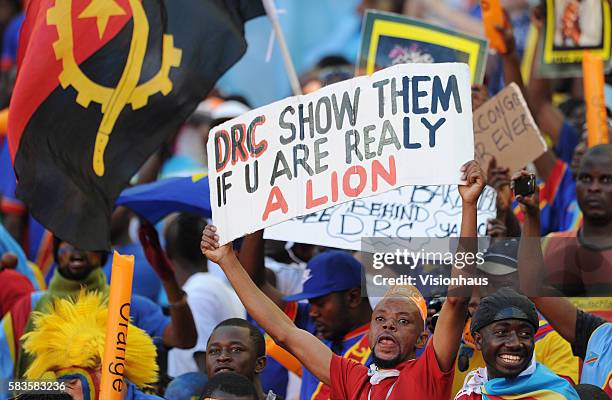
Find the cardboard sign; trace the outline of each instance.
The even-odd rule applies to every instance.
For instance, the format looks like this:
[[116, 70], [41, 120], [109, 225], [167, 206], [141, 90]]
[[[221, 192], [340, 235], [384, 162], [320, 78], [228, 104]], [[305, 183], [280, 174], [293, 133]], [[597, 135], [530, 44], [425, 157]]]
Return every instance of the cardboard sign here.
[[546, 16], [545, 27], [540, 47], [540, 63], [538, 71], [543, 77], [579, 77], [582, 73], [581, 63], [583, 58], [584, 51], [587, 50], [600, 57], [607, 64], [610, 59], [611, 29], [610, 5], [608, 0], [546, 0]]
[[210, 188], [213, 217], [222, 244], [259, 229], [344, 202], [381, 193], [404, 185], [449, 184], [459, 183], [461, 165], [473, 158], [471, 95], [468, 65], [449, 62], [445, 64], [402, 64], [380, 71], [369, 77], [360, 77], [328, 86], [308, 95], [292, 97], [252, 111], [214, 128], [210, 134], [208, 144]]
[[[456, 185], [443, 185], [441, 186], [410, 186], [399, 188], [383, 194], [353, 201], [293, 219], [266, 229], [263, 237], [267, 239], [298, 242], [354, 250], [363, 250], [361, 246], [363, 237], [435, 238], [458, 237], [461, 219], [461, 199]], [[478, 202], [478, 235], [486, 236], [486, 220], [495, 217], [495, 191], [487, 185]]]
[[397, 14], [368, 10], [364, 15], [362, 38], [358, 60], [358, 70], [356, 75], [369, 75], [378, 70], [394, 65], [405, 63], [435, 63], [460, 62], [468, 64], [470, 69], [471, 83], [483, 83], [486, 62], [487, 40]]
[[486, 172], [491, 158], [496, 157], [497, 165], [509, 168], [511, 173], [521, 169], [545, 152], [547, 147], [533, 118], [518, 86], [513, 82], [475, 111], [473, 117], [474, 124], [475, 158]]

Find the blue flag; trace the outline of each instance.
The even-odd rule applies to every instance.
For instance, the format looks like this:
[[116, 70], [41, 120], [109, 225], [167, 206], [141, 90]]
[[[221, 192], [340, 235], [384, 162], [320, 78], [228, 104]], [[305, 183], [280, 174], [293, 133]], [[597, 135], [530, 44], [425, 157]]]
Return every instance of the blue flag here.
[[191, 177], [170, 178], [130, 188], [123, 191], [116, 202], [116, 206], [125, 206], [154, 224], [169, 214], [175, 212], [186, 212], [196, 214], [206, 218], [212, 218], [212, 212], [208, 177], [204, 174], [199, 174]]

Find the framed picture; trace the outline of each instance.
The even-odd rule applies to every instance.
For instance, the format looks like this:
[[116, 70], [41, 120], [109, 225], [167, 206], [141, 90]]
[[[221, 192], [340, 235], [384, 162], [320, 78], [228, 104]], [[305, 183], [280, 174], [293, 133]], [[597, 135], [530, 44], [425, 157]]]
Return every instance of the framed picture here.
[[546, 77], [576, 77], [582, 75], [581, 66], [583, 52], [587, 50], [601, 57], [607, 65], [610, 58], [611, 32], [610, 5], [608, 0], [546, 0], [546, 13], [545, 28], [540, 48], [540, 62], [539, 73]]
[[358, 61], [358, 75], [368, 75], [380, 69], [402, 63], [427, 63], [460, 62], [468, 64], [470, 69], [472, 83], [483, 83], [486, 62], [487, 40], [483, 38], [477, 37], [396, 14], [368, 10], [365, 14], [362, 35], [362, 41]]

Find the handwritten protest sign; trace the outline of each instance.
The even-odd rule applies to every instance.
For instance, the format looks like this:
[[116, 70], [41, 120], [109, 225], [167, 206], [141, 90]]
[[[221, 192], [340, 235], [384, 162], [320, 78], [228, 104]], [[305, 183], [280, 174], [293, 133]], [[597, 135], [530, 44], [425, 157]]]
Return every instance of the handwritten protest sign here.
[[472, 83], [483, 83], [486, 61], [487, 42], [485, 39], [415, 19], [392, 13], [369, 10], [364, 15], [362, 39], [358, 60], [358, 75], [369, 75], [378, 70], [394, 65], [405, 63], [436, 63], [461, 62], [469, 65]]
[[475, 158], [486, 172], [492, 156], [496, 158], [498, 165], [509, 168], [511, 173], [519, 170], [545, 152], [547, 147], [531, 114], [518, 86], [513, 82], [475, 111], [473, 117], [474, 124]]
[[[361, 238], [366, 237], [423, 237], [443, 238], [459, 236], [461, 213], [461, 199], [456, 185], [440, 185], [436, 186], [409, 186], [396, 189], [383, 194], [349, 202], [290, 220], [265, 229], [265, 239], [271, 239], [313, 244], [353, 250], [361, 250]], [[495, 218], [495, 191], [487, 185], [477, 204], [478, 214], [478, 235], [486, 236], [486, 219]]]
[[611, 53], [611, 17], [609, 0], [546, 0], [546, 17], [544, 35], [539, 47], [540, 59], [538, 71], [542, 76], [554, 78], [567, 77], [578, 77], [582, 75], [582, 63], [584, 49], [602, 58], [607, 66]]
[[438, 64], [402, 64], [380, 71], [369, 77], [360, 77], [328, 86], [308, 95], [292, 97], [252, 111], [216, 127], [211, 131], [208, 144], [210, 188], [214, 222], [217, 226], [221, 243], [225, 243], [244, 234], [344, 202], [385, 192], [400, 186], [431, 184], [453, 184], [459, 182], [461, 165], [474, 158], [469, 71], [467, 65], [458, 63]]

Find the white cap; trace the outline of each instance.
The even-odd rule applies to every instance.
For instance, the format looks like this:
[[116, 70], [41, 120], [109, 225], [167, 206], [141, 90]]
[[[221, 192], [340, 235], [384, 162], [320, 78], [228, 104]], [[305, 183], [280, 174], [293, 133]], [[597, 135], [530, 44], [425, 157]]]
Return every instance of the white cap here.
[[221, 119], [234, 118], [239, 116], [251, 110], [250, 108], [242, 103], [234, 100], [230, 100], [222, 103], [216, 107], [212, 110], [210, 115], [213, 120]]

